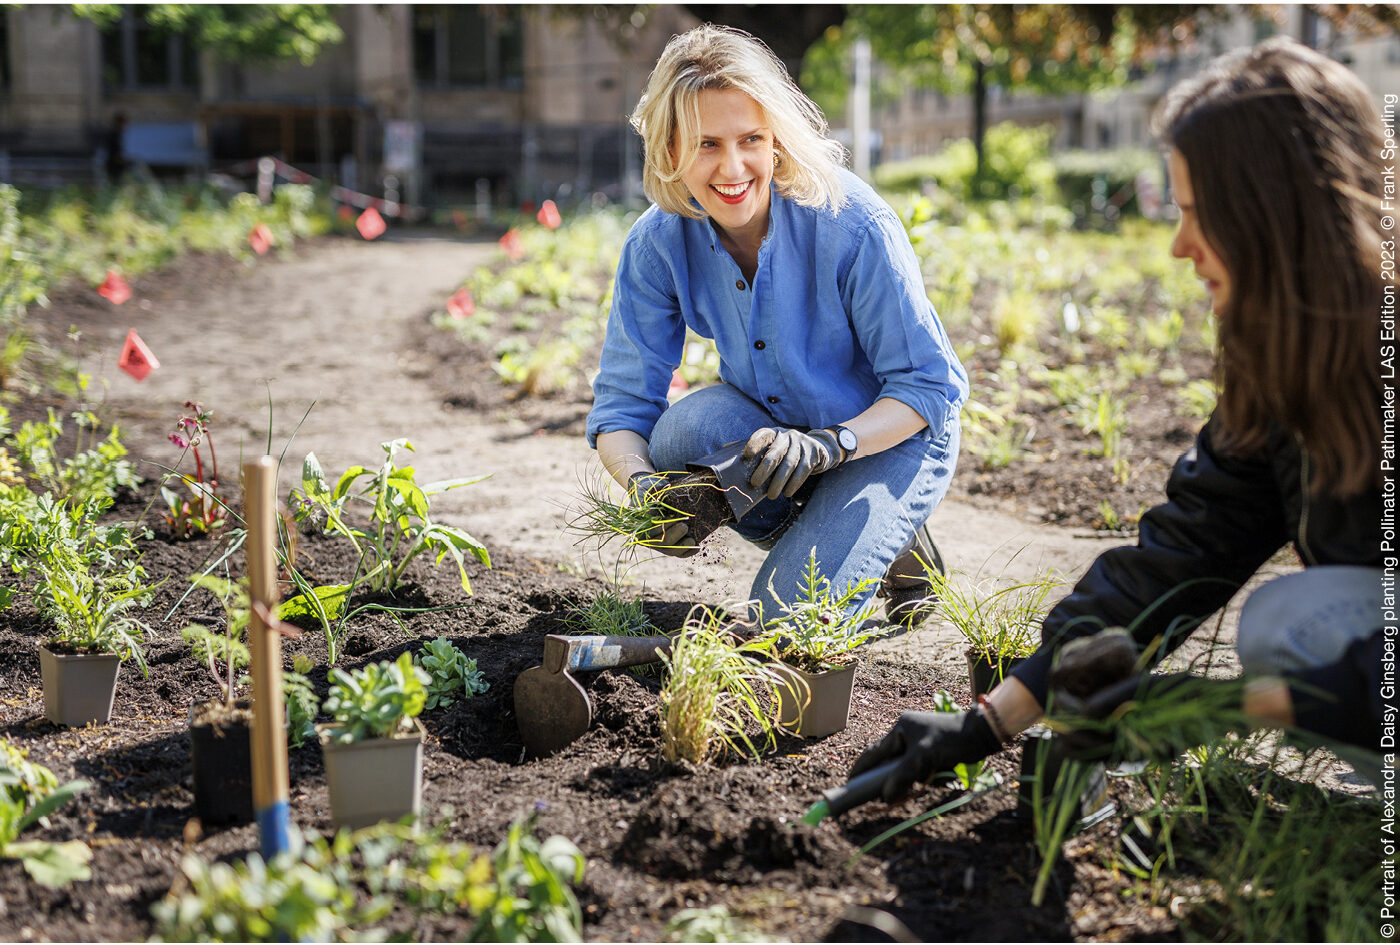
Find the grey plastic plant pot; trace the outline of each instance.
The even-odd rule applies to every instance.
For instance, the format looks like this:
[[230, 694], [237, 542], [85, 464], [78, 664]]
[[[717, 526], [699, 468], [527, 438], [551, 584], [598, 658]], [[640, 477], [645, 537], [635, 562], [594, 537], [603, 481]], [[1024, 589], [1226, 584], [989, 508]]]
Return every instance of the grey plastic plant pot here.
[[774, 669], [789, 681], [773, 684], [780, 706], [779, 723], [781, 727], [799, 736], [811, 738], [826, 736], [843, 730], [847, 727], [857, 665], [854, 661], [846, 667], [814, 674], [782, 663], [774, 663]]
[[104, 724], [110, 720], [121, 661], [117, 654], [56, 654], [41, 645], [40, 655], [46, 717], [55, 724], [77, 727], [92, 723]]
[[414, 718], [414, 732], [406, 735], [366, 740], [349, 744], [336, 744], [329, 741], [329, 726], [317, 726], [321, 739], [333, 826], [356, 829], [385, 821], [396, 821], [408, 814], [418, 814], [421, 809], [423, 742], [426, 733], [420, 722]]

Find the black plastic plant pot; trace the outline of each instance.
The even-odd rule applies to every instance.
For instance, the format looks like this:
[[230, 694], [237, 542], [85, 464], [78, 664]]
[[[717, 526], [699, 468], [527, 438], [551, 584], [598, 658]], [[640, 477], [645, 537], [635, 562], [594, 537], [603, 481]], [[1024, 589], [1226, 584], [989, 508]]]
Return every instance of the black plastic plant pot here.
[[982, 694], [988, 693], [998, 685], [1012, 669], [1024, 661], [1024, 657], [1007, 658], [995, 656], [983, 650], [969, 649], [965, 653], [968, 666], [970, 687], [974, 701]]
[[251, 724], [244, 716], [248, 711], [240, 707], [233, 718], [196, 722], [197, 712], [203, 707], [197, 706], [191, 709], [190, 752], [193, 780], [194, 812], [205, 825], [223, 825], [250, 823], [254, 818], [251, 755]]
[[[1036, 783], [1041, 783], [1040, 802], [1044, 805], [1053, 795], [1067, 758], [1061, 742], [1048, 728], [1037, 726], [1026, 731], [1021, 737], [1022, 754], [1020, 775], [1018, 785], [1018, 810], [1028, 821], [1032, 821], [1036, 805]], [[1088, 776], [1080, 793], [1077, 822], [1070, 831], [1086, 829], [1112, 816], [1116, 811], [1116, 805], [1109, 795], [1105, 766], [1100, 762], [1089, 762]]]

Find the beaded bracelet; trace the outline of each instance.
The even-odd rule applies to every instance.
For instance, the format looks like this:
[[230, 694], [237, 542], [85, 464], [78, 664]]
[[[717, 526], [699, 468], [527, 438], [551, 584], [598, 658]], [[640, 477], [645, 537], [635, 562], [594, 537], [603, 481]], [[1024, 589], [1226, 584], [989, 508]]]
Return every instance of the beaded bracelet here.
[[1006, 729], [987, 694], [983, 693], [978, 696], [978, 705], [987, 721], [992, 732], [1000, 744], [1004, 745], [1009, 743], [1011, 739], [1006, 733]]

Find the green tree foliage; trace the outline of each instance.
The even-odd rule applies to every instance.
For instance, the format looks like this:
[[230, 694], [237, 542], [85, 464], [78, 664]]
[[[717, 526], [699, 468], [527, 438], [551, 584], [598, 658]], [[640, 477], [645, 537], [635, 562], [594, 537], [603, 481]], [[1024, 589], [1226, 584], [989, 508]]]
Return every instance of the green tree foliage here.
[[[151, 26], [189, 37], [199, 48], [208, 49], [225, 59], [239, 62], [296, 59], [309, 66], [326, 47], [340, 43], [345, 35], [335, 21], [338, 5], [316, 4], [148, 4], [137, 7]], [[118, 4], [74, 4], [74, 13], [105, 27], [120, 21], [124, 7]]]

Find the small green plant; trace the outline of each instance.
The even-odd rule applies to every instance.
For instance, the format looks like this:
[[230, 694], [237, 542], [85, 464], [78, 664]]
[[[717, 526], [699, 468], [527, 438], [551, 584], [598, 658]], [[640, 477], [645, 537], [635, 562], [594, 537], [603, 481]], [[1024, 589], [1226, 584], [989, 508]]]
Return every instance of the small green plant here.
[[294, 668], [282, 674], [283, 694], [287, 715], [288, 743], [291, 748], [298, 748], [315, 738], [315, 722], [321, 705], [310, 681], [305, 674], [311, 669], [309, 658], [299, 654], [294, 660]]
[[1092, 453], [1109, 459], [1119, 455], [1122, 436], [1127, 424], [1126, 411], [1120, 398], [1105, 390], [1099, 392], [1091, 402], [1079, 404], [1077, 421], [1085, 433], [1096, 434], [1099, 438], [1099, 445]]
[[[812, 673], [835, 669], [851, 661], [850, 651], [879, 633], [879, 629], [863, 630], [863, 626], [876, 610], [873, 603], [857, 609], [856, 603], [871, 592], [879, 579], [869, 578], [852, 584], [839, 594], [834, 594], [830, 582], [820, 571], [813, 548], [809, 553], [809, 562], [798, 582], [796, 595], [790, 603], [782, 604], [779, 615], [762, 621], [763, 633], [752, 645], [771, 654], [774, 658]], [[783, 598], [770, 586], [770, 594], [779, 601]]]
[[666, 923], [664, 934], [666, 942], [708, 943], [755, 942], [767, 941], [746, 922], [730, 914], [729, 910], [722, 904], [705, 908], [690, 908], [679, 911]]
[[1180, 410], [1186, 416], [1194, 419], [1205, 420], [1214, 412], [1218, 398], [1218, 391], [1214, 381], [1199, 379], [1189, 382], [1179, 391]]
[[201, 624], [195, 623], [188, 625], [180, 631], [182, 637], [191, 647], [196, 658], [205, 664], [219, 689], [222, 702], [230, 709], [235, 705], [236, 679], [237, 670], [249, 664], [250, 655], [244, 639], [251, 616], [251, 605], [246, 577], [235, 582], [207, 574], [191, 577], [192, 583], [211, 592], [219, 599], [224, 611], [224, 627], [222, 633], [216, 632]]
[[[414, 449], [405, 438], [381, 443], [386, 458], [376, 470], [357, 465], [349, 468], [331, 489], [313, 452], [308, 454], [303, 465], [303, 493], [299, 501], [294, 493], [291, 504], [299, 522], [318, 512], [325, 516], [325, 532], [348, 538], [360, 554], [360, 568], [368, 568], [352, 584], [364, 579], [373, 591], [393, 592], [398, 586], [409, 563], [421, 553], [436, 553], [436, 564], [450, 556], [458, 566], [463, 590], [471, 592], [463, 554], [470, 554], [488, 568], [491, 560], [485, 547], [465, 531], [430, 519], [430, 496], [481, 481], [485, 476], [440, 481], [419, 486], [414, 467], [396, 465], [395, 458], [401, 449]], [[369, 528], [352, 527], [344, 518], [346, 504], [352, 500], [369, 507]], [[350, 491], [362, 477], [368, 481], [359, 492]]]
[[1018, 348], [1034, 342], [1037, 330], [1042, 320], [1042, 303], [1035, 294], [1024, 289], [1018, 289], [1000, 301], [991, 317], [991, 326], [993, 337], [1002, 356], [1006, 356]]
[[91, 877], [89, 865], [92, 855], [86, 844], [78, 840], [56, 843], [44, 841], [20, 841], [20, 833], [37, 822], [47, 827], [47, 817], [90, 786], [86, 780], [76, 780], [60, 785], [50, 769], [26, 759], [28, 754], [0, 738], [0, 857], [20, 860], [25, 870], [35, 881], [51, 888], [61, 888], [76, 880], [85, 880]]
[[613, 591], [604, 591], [585, 603], [569, 605], [561, 621], [571, 632], [612, 636], [644, 636], [659, 633], [645, 613], [643, 600], [638, 597], [627, 598]]
[[664, 757], [671, 763], [683, 759], [694, 764], [703, 764], [730, 751], [758, 756], [759, 752], [745, 728], [753, 723], [768, 746], [776, 743], [775, 729], [778, 707], [776, 698], [759, 696], [759, 683], [775, 684], [781, 681], [774, 671], [751, 655], [759, 648], [748, 644], [734, 645], [722, 626], [722, 616], [704, 607], [693, 613], [675, 640], [670, 654], [662, 657], [668, 675], [659, 697]]
[[78, 431], [71, 456], [63, 458], [59, 441], [63, 434], [63, 424], [51, 407], [46, 421], [30, 421], [21, 425], [5, 443], [17, 466], [40, 488], [58, 498], [66, 498], [78, 504], [97, 497], [112, 499], [121, 488], [135, 489], [140, 482], [131, 463], [123, 458], [128, 452], [121, 442], [119, 428], [113, 425], [105, 438], [99, 439], [100, 420], [93, 410], [85, 406], [70, 415]]
[[[662, 540], [667, 526], [686, 519], [686, 513], [674, 506], [668, 498], [668, 493], [681, 487], [674, 485], [652, 489], [640, 496], [634, 495], [622, 504], [614, 501], [609, 492], [608, 481], [600, 478], [585, 482], [578, 512], [565, 526], [585, 541], [595, 541], [600, 547], [615, 538], [621, 538], [624, 550], [636, 548], [655, 548]], [[657, 473], [673, 480], [686, 474], [679, 472]]]
[[439, 637], [425, 644], [419, 664], [429, 677], [425, 708], [429, 710], [449, 706], [458, 699], [468, 699], [489, 689], [489, 684], [478, 669], [476, 660], [466, 657], [464, 653], [444, 637]]
[[1061, 582], [1050, 574], [1031, 580], [998, 587], [992, 582], [975, 580], [955, 572], [941, 574], [930, 568], [925, 569], [939, 598], [939, 613], [960, 632], [972, 650], [988, 654], [999, 661], [1028, 655], [1035, 649], [1040, 623], [1048, 609], [1047, 600]]
[[541, 841], [534, 835], [539, 809], [525, 819], [513, 822], [504, 838], [491, 855], [491, 864], [494, 880], [471, 906], [478, 920], [472, 931], [471, 941], [576, 941], [581, 938], [582, 914], [571, 885], [583, 881], [586, 860], [575, 845], [563, 837], [553, 836]]
[[348, 744], [372, 738], [387, 738], [412, 729], [410, 720], [420, 714], [426, 703], [430, 676], [412, 663], [412, 655], [405, 651], [395, 663], [382, 662], [370, 664], [350, 674], [336, 667], [330, 671], [331, 689], [321, 709], [333, 719], [326, 731], [330, 740], [339, 744]]

